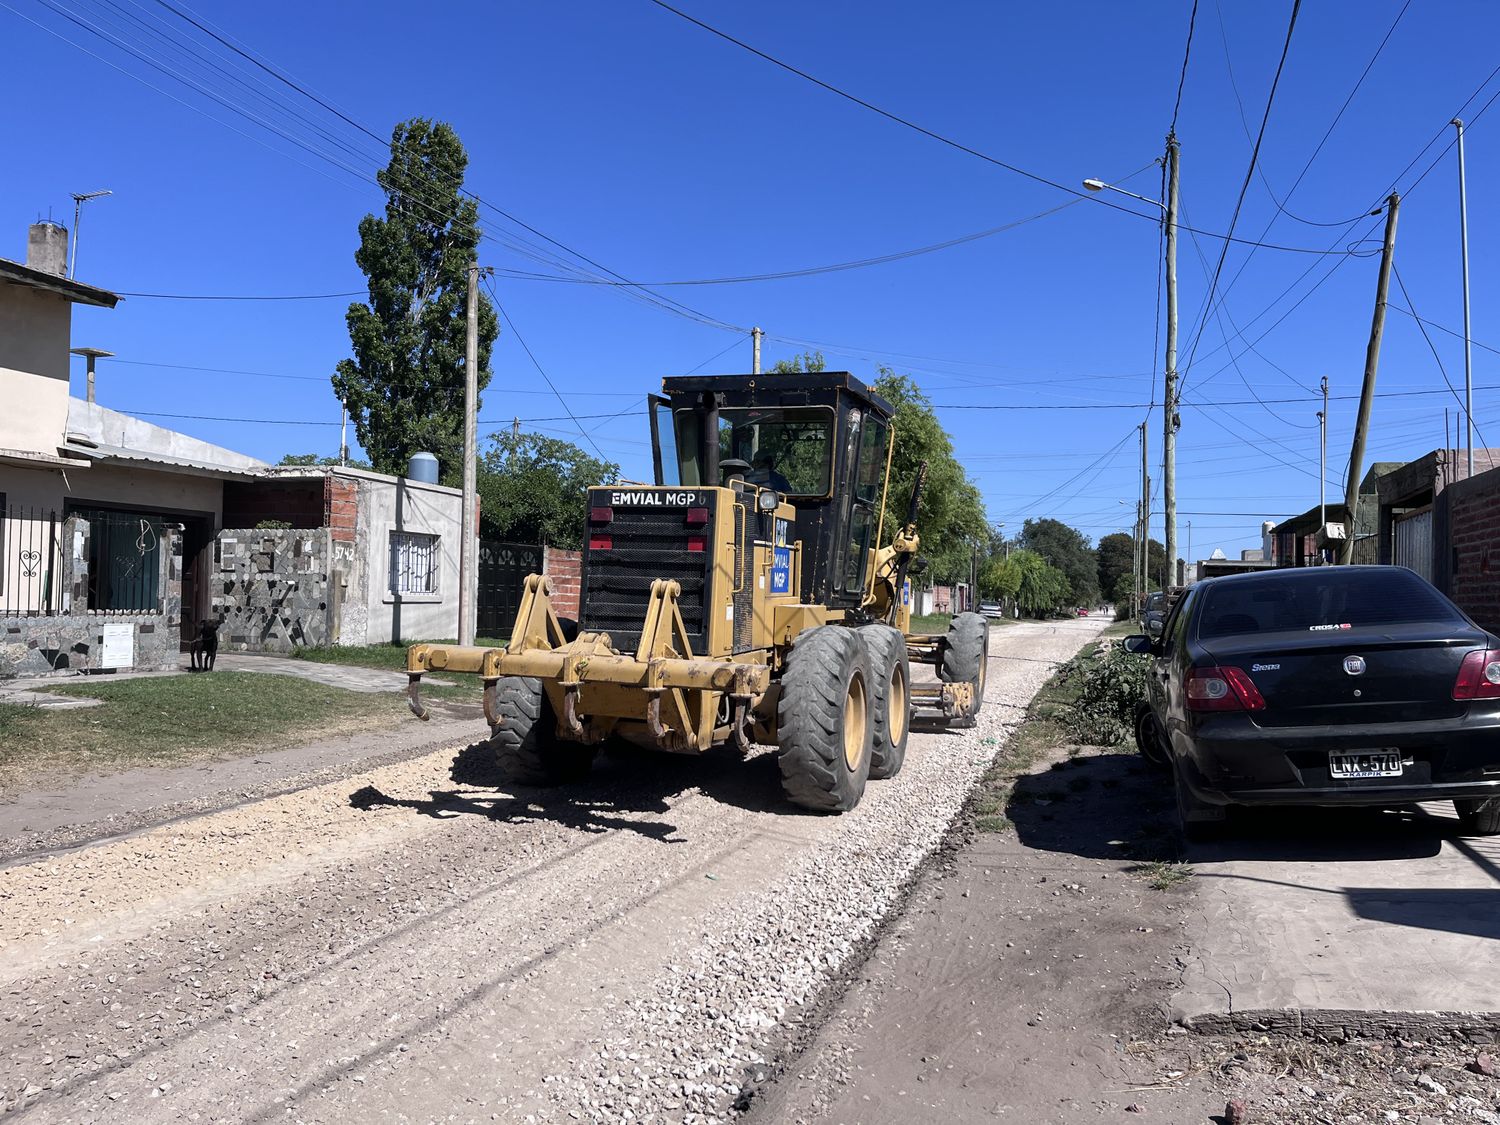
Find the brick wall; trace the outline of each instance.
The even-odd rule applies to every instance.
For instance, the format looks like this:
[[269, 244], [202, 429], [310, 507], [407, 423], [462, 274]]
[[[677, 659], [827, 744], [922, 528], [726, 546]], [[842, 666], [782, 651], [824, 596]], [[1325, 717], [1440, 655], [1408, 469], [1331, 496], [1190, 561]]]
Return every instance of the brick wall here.
[[[1447, 501], [1448, 556], [1447, 594], [1482, 626], [1493, 631], [1500, 630], [1500, 471], [1490, 471], [1450, 486], [1442, 495]], [[1435, 535], [1435, 553], [1445, 549], [1441, 538]]]
[[549, 578], [554, 611], [560, 616], [577, 620], [579, 616], [581, 588], [581, 552], [547, 547], [544, 550], [543, 573]]
[[329, 474], [324, 479], [323, 526], [329, 527], [333, 542], [354, 543], [356, 536], [356, 523], [358, 503], [358, 486], [354, 480], [339, 477]]

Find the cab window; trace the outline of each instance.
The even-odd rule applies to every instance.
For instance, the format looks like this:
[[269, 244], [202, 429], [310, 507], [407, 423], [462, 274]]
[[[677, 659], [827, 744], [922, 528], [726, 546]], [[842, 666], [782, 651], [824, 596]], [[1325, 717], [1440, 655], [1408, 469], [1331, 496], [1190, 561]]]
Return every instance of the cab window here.
[[[719, 461], [740, 460], [750, 466], [742, 472], [747, 482], [773, 488], [792, 497], [823, 498], [831, 494], [831, 471], [835, 414], [830, 407], [720, 407], [719, 414]], [[684, 408], [674, 411], [677, 460], [683, 485], [722, 484], [703, 481], [699, 458], [702, 411]]]

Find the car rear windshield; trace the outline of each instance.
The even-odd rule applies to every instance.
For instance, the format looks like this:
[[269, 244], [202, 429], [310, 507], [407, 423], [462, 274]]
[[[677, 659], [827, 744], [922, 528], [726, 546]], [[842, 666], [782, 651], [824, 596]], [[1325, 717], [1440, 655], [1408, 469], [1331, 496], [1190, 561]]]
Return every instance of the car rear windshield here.
[[1266, 581], [1227, 581], [1207, 588], [1199, 615], [1198, 636], [1207, 639], [1259, 632], [1294, 631], [1336, 631], [1372, 626], [1425, 622], [1453, 623], [1463, 620], [1451, 603], [1421, 578], [1404, 569], [1356, 570], [1328, 567], [1293, 576], [1268, 577]]

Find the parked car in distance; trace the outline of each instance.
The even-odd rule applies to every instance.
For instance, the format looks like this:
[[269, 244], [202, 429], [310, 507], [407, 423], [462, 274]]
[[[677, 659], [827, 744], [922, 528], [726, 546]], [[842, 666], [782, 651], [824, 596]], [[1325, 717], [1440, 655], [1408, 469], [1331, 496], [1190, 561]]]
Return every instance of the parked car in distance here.
[[998, 604], [983, 603], [979, 607], [980, 614], [988, 618], [1001, 618], [1005, 616], [1003, 607]]
[[1264, 571], [1204, 580], [1189, 588], [1173, 608], [1160, 635], [1125, 637], [1124, 648], [1149, 658], [1148, 697], [1138, 709], [1136, 731], [1142, 754], [1172, 769], [1180, 818], [1187, 835], [1206, 835], [1222, 823], [1230, 806], [1315, 805], [1396, 805], [1451, 798], [1466, 832], [1500, 834], [1500, 637], [1483, 629], [1416, 573], [1394, 566], [1339, 566]]
[[1156, 591], [1147, 595], [1144, 604], [1142, 614], [1142, 624], [1148, 634], [1159, 636], [1169, 610], [1168, 597], [1164, 591]]
[[1085, 617], [1089, 616], [1089, 609], [1082, 607], [1078, 607], [1075, 614], [1079, 617]]

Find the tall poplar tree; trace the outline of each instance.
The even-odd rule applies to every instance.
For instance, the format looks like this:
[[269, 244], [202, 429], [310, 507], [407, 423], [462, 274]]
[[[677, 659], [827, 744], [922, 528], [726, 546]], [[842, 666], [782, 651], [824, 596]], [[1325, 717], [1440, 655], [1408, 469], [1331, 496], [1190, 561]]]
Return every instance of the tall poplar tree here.
[[[354, 257], [368, 279], [369, 303], [351, 303], [346, 316], [354, 358], [340, 361], [332, 378], [334, 390], [348, 410], [359, 441], [377, 471], [403, 476], [411, 454], [424, 450], [437, 455], [444, 480], [456, 482], [462, 476], [464, 373], [468, 265], [473, 261], [479, 239], [476, 202], [461, 193], [468, 155], [449, 124], [416, 118], [398, 124], [392, 133], [390, 162], [376, 177], [387, 198], [383, 218], [367, 214], [359, 224], [360, 246]], [[499, 327], [493, 306], [481, 292], [479, 301], [477, 385], [483, 390], [490, 378], [489, 358]]]

